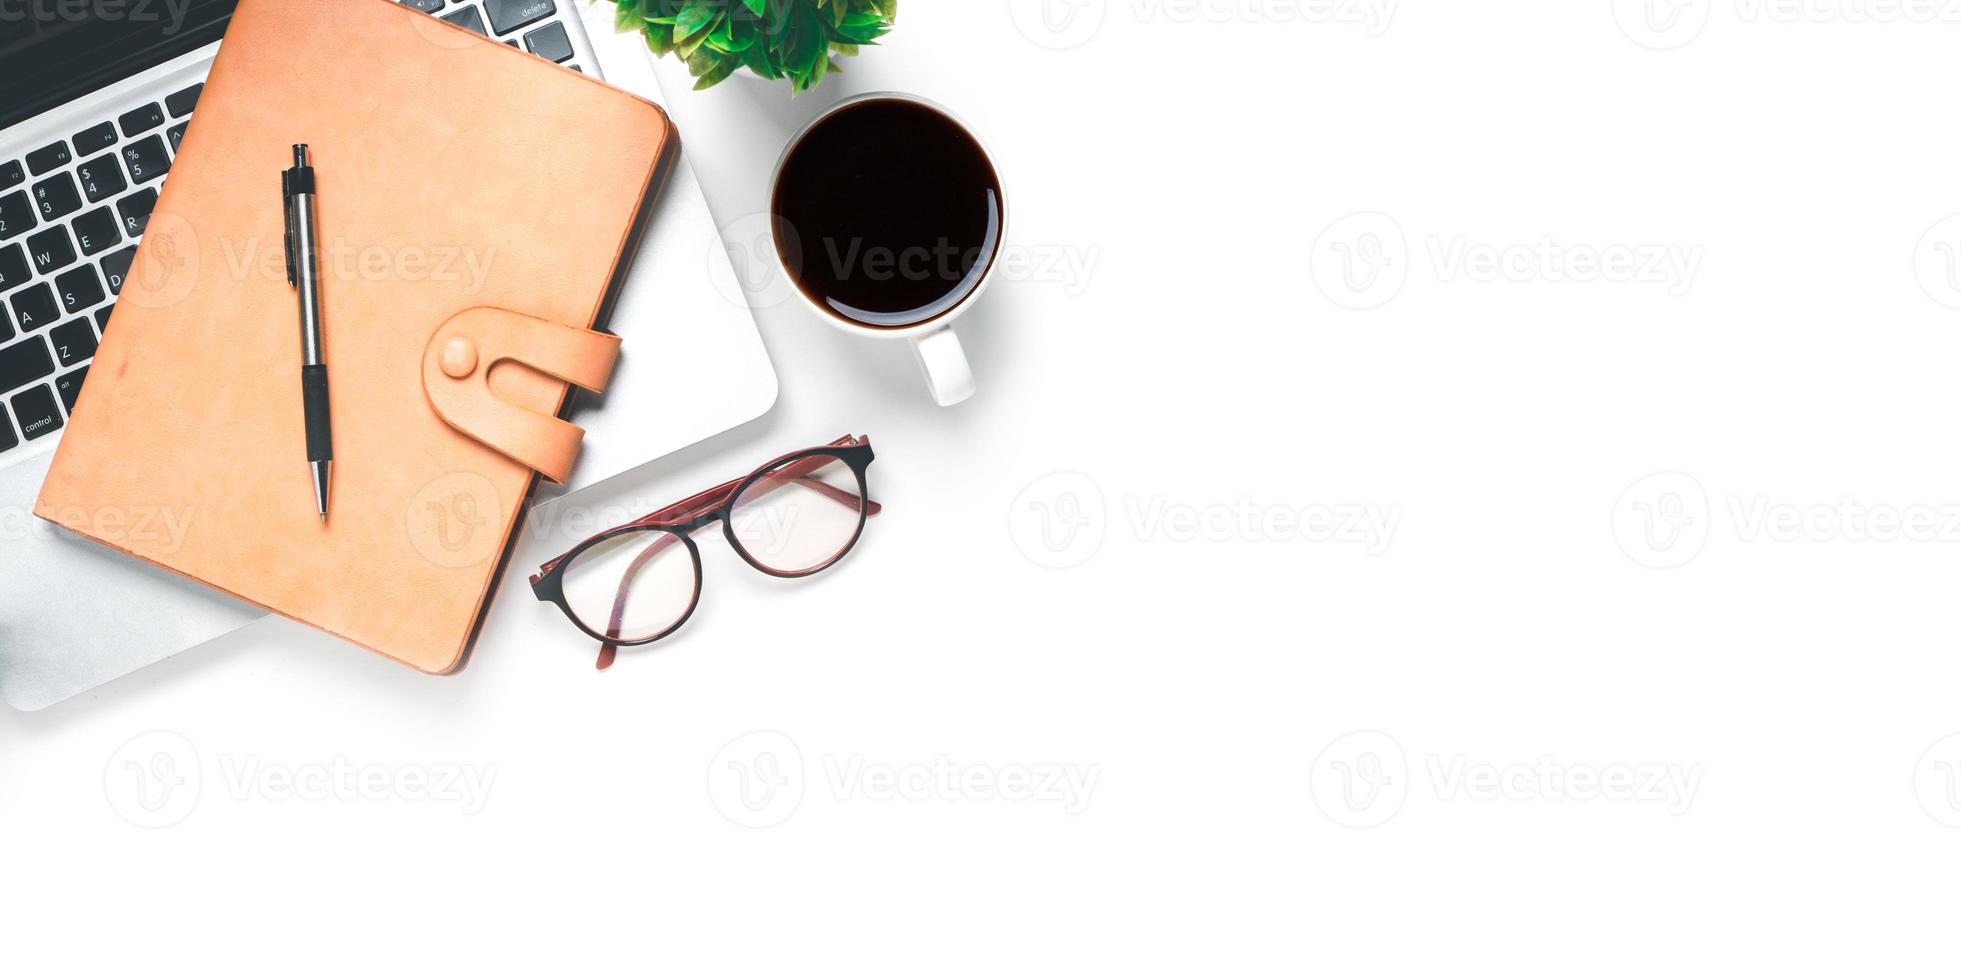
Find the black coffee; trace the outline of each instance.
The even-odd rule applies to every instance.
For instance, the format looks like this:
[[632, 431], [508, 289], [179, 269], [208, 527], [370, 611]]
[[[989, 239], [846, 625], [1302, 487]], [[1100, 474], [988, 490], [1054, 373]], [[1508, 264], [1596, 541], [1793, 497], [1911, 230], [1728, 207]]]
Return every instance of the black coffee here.
[[999, 249], [1003, 215], [999, 180], [983, 148], [963, 127], [935, 109], [900, 99], [877, 99], [851, 105], [829, 116], [810, 130], [786, 158], [774, 193], [773, 212], [781, 218], [775, 241], [800, 289], [820, 306], [867, 327], [895, 329], [922, 323], [967, 298], [991, 266]]

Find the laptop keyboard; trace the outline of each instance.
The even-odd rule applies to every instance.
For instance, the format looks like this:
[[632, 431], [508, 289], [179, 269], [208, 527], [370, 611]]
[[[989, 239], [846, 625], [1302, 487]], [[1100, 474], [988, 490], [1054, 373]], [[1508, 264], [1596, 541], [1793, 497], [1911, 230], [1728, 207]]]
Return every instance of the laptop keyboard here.
[[[73, 408], [139, 242], [185, 133], [203, 84], [131, 98], [134, 104], [110, 118], [84, 121], [73, 135], [16, 157], [0, 157], [0, 457], [59, 432]], [[576, 70], [574, 51], [553, 0], [401, 0], [408, 5]]]

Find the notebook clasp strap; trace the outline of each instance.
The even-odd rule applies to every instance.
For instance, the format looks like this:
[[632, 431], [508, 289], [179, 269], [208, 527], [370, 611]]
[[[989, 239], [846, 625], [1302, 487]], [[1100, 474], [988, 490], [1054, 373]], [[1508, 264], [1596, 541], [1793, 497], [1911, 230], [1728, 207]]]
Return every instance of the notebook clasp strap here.
[[534, 470], [554, 483], [563, 483], [570, 473], [585, 430], [564, 420], [516, 406], [496, 396], [489, 384], [490, 371], [501, 362], [514, 362], [588, 391], [603, 392], [618, 355], [620, 338], [610, 334], [575, 328], [494, 307], [476, 307], [454, 315], [435, 332], [426, 348], [422, 374], [427, 398], [443, 421], [477, 441]]

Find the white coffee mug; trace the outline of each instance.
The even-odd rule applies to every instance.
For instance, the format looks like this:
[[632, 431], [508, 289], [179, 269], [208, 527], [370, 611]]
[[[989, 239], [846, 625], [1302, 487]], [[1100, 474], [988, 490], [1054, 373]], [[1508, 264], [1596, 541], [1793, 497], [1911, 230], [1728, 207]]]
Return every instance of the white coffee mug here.
[[[801, 287], [792, 289], [819, 318], [848, 333], [859, 336], [909, 341], [937, 405], [950, 406], [965, 401], [976, 392], [975, 380], [963, 348], [952, 328], [954, 321], [977, 301], [994, 275], [1005, 242], [1008, 209], [1005, 188], [998, 190], [996, 248], [976, 281], [955, 304], [923, 321], [901, 327], [873, 327], [850, 320], [814, 301]], [[771, 175], [771, 200], [775, 198], [785, 164], [811, 131], [840, 111], [860, 103], [877, 100], [894, 100], [914, 103], [944, 116], [972, 138], [992, 167], [994, 157], [972, 127], [947, 108], [917, 95], [894, 92], [875, 92], [852, 96], [826, 109], [799, 130], [787, 144]], [[794, 251], [801, 257], [801, 247], [787, 250], [781, 238], [784, 222], [774, 221], [773, 249], [779, 272], [793, 285], [798, 278], [785, 251]], [[994, 170], [998, 189], [1001, 183], [998, 167]]]

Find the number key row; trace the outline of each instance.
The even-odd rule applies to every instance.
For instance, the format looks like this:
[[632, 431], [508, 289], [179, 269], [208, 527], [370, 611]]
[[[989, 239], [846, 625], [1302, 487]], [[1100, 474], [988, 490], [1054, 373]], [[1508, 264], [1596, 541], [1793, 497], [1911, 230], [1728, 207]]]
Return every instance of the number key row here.
[[169, 171], [171, 162], [165, 150], [164, 138], [160, 135], [151, 135], [119, 150], [133, 180], [140, 184], [163, 176]]
[[85, 162], [77, 169], [83, 190], [90, 203], [97, 203], [126, 189], [128, 185], [114, 154], [105, 154]]
[[21, 190], [0, 196], [0, 242], [28, 232], [38, 225], [33, 203], [27, 191]]
[[41, 219], [50, 221], [58, 219], [78, 209], [81, 205], [81, 199], [73, 178], [65, 172], [56, 174], [34, 185], [35, 199]]

